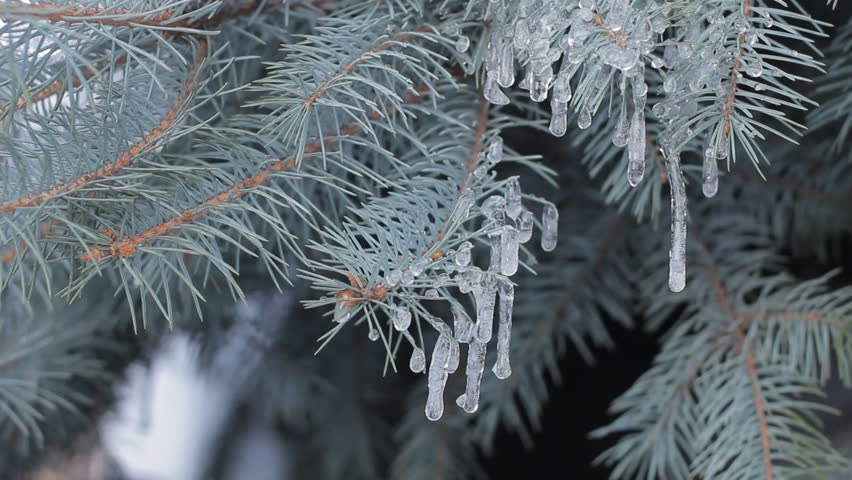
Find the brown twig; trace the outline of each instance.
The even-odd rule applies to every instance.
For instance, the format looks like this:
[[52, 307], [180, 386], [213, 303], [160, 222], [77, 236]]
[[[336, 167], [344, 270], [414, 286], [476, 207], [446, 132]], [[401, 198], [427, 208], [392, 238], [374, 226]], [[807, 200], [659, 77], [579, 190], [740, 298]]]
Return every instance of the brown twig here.
[[604, 22], [603, 18], [599, 14], [595, 12], [592, 18], [592, 23], [602, 28], [605, 34], [611, 38], [618, 46], [623, 47], [626, 45], [623, 35], [620, 33], [615, 31]]
[[342, 67], [341, 69], [324, 82], [307, 98], [302, 103], [306, 109], [311, 109], [313, 106], [331, 86], [341, 78], [355, 70], [361, 64], [367, 61], [371, 55], [383, 51], [388, 50], [393, 47], [395, 43], [403, 42], [414, 39], [419, 37], [413, 32], [425, 32], [431, 30], [427, 27], [423, 27], [412, 30], [410, 33], [401, 34], [391, 37], [379, 43]]
[[[742, 59], [744, 52], [742, 45], [745, 43], [746, 32], [738, 34], [737, 41], [737, 48], [738, 52], [735, 57], [731, 72], [729, 79], [730, 87], [722, 112], [722, 116], [724, 123], [722, 133], [727, 136], [731, 128], [731, 117], [735, 110], [736, 93], [738, 89], [738, 71], [742, 64]], [[744, 18], [747, 20], [751, 17], [751, 9], [755, 0], [746, 0], [742, 9]]]
[[[226, 190], [198, 205], [186, 210], [181, 214], [143, 232], [115, 240], [104, 249], [92, 249], [92, 255], [85, 253], [80, 257], [84, 262], [109, 257], [127, 258], [135, 255], [139, 247], [158, 237], [168, 234], [182, 225], [192, 222], [207, 215], [213, 208], [232, 203], [255, 190], [269, 181], [272, 174], [287, 171], [297, 166], [300, 160], [295, 154], [275, 162], [254, 175], [240, 181]], [[362, 131], [363, 127], [354, 121], [343, 126], [337, 131], [326, 134], [324, 140], [309, 144], [302, 149], [304, 154], [317, 153], [334, 144], [337, 138], [354, 135]], [[414, 103], [422, 100], [429, 91], [428, 86], [419, 86], [412, 92], [406, 93], [403, 97], [403, 103]], [[367, 117], [374, 122], [383, 118], [383, 113], [373, 112]]]
[[[747, 316], [740, 315], [734, 308], [729, 296], [716, 270], [708, 263], [704, 263], [703, 266], [711, 284], [716, 291], [721, 305], [735, 325], [734, 339], [741, 352], [745, 366], [751, 385], [752, 395], [758, 420], [762, 451], [762, 458], [766, 480], [775, 480], [771, 456], [772, 447], [765, 401], [760, 386], [758, 368], [746, 336], [744, 320]], [[708, 251], [699, 238], [695, 238], [704, 250]]]
[[[138, 25], [160, 27], [174, 27], [185, 26], [189, 23], [185, 20], [171, 21], [175, 16], [170, 12], [164, 11], [153, 15], [143, 12], [136, 13], [126, 9], [116, 9], [92, 7], [88, 8], [77, 6], [65, 6], [45, 3], [39, 4], [29, 4], [18, 2], [13, 2], [2, 7], [0, 14], [4, 10], [24, 9], [21, 14], [35, 17], [49, 22], [80, 23], [98, 24], [116, 26], [131, 26]], [[123, 19], [111, 18], [113, 16], [125, 16], [132, 15]]]
[[0, 214], [7, 214], [23, 207], [29, 207], [41, 205], [61, 195], [67, 194], [76, 190], [90, 182], [104, 179], [115, 175], [128, 166], [134, 159], [150, 150], [173, 126], [193, 89], [197, 76], [198, 70], [205, 57], [207, 43], [204, 38], [200, 38], [197, 53], [199, 58], [189, 72], [183, 91], [157, 126], [117, 159], [102, 166], [96, 170], [90, 171], [72, 181], [58, 185], [48, 190], [26, 196], [0, 206]]

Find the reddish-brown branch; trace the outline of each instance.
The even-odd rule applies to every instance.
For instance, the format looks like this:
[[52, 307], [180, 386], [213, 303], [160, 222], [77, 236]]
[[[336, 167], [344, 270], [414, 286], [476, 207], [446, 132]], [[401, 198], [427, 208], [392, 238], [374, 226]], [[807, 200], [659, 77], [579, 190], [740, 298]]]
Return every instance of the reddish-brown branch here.
[[611, 38], [619, 46], [624, 47], [626, 43], [623, 37], [620, 33], [615, 31], [610, 27], [606, 24], [602, 17], [597, 13], [593, 13], [592, 23], [602, 28], [605, 34]]
[[[15, 103], [14, 110], [19, 110], [47, 99], [59, 93], [67, 90], [70, 83], [71, 88], [75, 88], [79, 86], [84, 82], [94, 77], [111, 65], [117, 66], [126, 63], [128, 57], [121, 57], [113, 62], [103, 61], [95, 68], [87, 67], [83, 68], [83, 74], [71, 77], [70, 82], [63, 79], [58, 80], [41, 89], [34, 89], [18, 99]], [[7, 112], [11, 105], [7, 104], [0, 108], [0, 116]]]
[[[155, 14], [141, 12], [137, 14], [126, 9], [90, 8], [75, 6], [65, 6], [44, 3], [40, 4], [29, 4], [16, 2], [4, 6], [5, 9], [22, 9], [21, 14], [36, 17], [49, 22], [80, 23], [98, 24], [116, 26], [128, 26], [139, 25], [161, 27], [175, 27], [188, 25], [186, 20], [170, 21], [174, 16], [171, 12], [165, 11]], [[111, 18], [113, 16], [125, 16], [132, 15], [121, 19]]]
[[[738, 52], [735, 57], [731, 72], [729, 79], [730, 87], [722, 112], [722, 116], [724, 123], [722, 133], [727, 136], [731, 128], [731, 117], [735, 110], [736, 95], [738, 88], [739, 74], [739, 70], [742, 65], [742, 59], [744, 52], [742, 45], [745, 43], [746, 32], [738, 34], [737, 41], [737, 46]], [[746, 0], [742, 9], [744, 18], [747, 20], [751, 17], [751, 9], [755, 0]]]
[[183, 91], [168, 111], [157, 127], [150, 132], [117, 159], [104, 165], [97, 169], [86, 173], [71, 182], [60, 184], [48, 190], [26, 196], [0, 206], [0, 214], [6, 214], [21, 208], [41, 205], [61, 195], [67, 194], [76, 190], [90, 182], [104, 179], [115, 175], [125, 168], [137, 157], [147, 152], [156, 145], [175, 123], [191, 92], [195, 83], [198, 69], [205, 56], [206, 48], [206, 41], [201, 37], [197, 51], [198, 60], [189, 72]]
[[[240, 181], [226, 190], [200, 204], [185, 211], [181, 214], [143, 232], [115, 240], [105, 248], [92, 250], [92, 255], [85, 253], [80, 258], [85, 261], [96, 260], [107, 257], [127, 258], [135, 255], [139, 247], [180, 227], [206, 216], [213, 208], [232, 203], [255, 190], [269, 181], [273, 174], [290, 170], [298, 165], [299, 159], [295, 154], [275, 162], [254, 175]], [[361, 125], [354, 121], [341, 127], [338, 131], [327, 133], [324, 140], [307, 145], [303, 150], [304, 154], [318, 153], [332, 146], [337, 138], [358, 134], [362, 129]], [[427, 86], [420, 86], [413, 92], [406, 93], [403, 97], [403, 103], [414, 103], [420, 101], [429, 90]], [[367, 117], [374, 122], [384, 117], [378, 112], [373, 112]]]
[[[720, 303], [730, 318], [736, 325], [734, 337], [744, 361], [746, 370], [750, 380], [752, 391], [752, 395], [758, 420], [762, 451], [762, 461], [764, 465], [765, 480], [775, 480], [771, 456], [771, 441], [765, 401], [760, 388], [758, 369], [744, 330], [744, 321], [747, 315], [738, 314], [733, 307], [729, 296], [716, 270], [710, 264], [703, 264], [711, 284], [718, 294]], [[699, 243], [701, 239], [696, 239]]]
[[[752, 395], [759, 424], [761, 444], [763, 452], [762, 458], [766, 480], [773, 480], [775, 479], [771, 457], [771, 442], [765, 400], [760, 389], [758, 369], [754, 358], [750, 350], [743, 351], [744, 360], [752, 388]], [[744, 334], [741, 341], [745, 342]]]
[[[397, 35], [381, 42], [355, 59], [346, 64], [337, 72], [324, 82], [306, 99], [302, 102], [305, 109], [311, 109], [313, 106], [331, 86], [341, 78], [355, 70], [359, 65], [367, 61], [371, 55], [383, 51], [388, 50], [393, 47], [395, 43], [403, 42], [417, 38], [416, 33], [406, 33]], [[429, 27], [422, 27], [412, 30], [412, 32], [423, 32], [429, 31]]]

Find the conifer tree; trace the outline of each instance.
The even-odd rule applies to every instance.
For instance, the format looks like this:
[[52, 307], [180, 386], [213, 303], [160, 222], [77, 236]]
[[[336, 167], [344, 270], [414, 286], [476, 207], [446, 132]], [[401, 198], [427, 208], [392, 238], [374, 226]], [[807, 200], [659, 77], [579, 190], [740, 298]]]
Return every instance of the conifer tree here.
[[[569, 348], [591, 363], [596, 348], [614, 346], [607, 327], [613, 322], [660, 334], [661, 347], [652, 367], [612, 404], [613, 420], [590, 434], [611, 440], [599, 459], [617, 479], [774, 480], [848, 474], [851, 464], [820, 431], [820, 415], [832, 410], [817, 398], [832, 378], [852, 384], [852, 291], [835, 271], [807, 279], [791, 268], [796, 257], [837, 265], [849, 238], [852, 23], [839, 15], [843, 7], [786, 0], [0, 0], [0, 439], [0, 474], [25, 472], [48, 449], [89, 428], [114, 387], [121, 365], [170, 329], [192, 330], [212, 353], [197, 353], [239, 390], [235, 401], [306, 439], [303, 478], [475, 479], [500, 427], [531, 443], [561, 357]], [[551, 139], [560, 154], [546, 161], [518, 149], [529, 134]], [[237, 314], [272, 289], [291, 300], [259, 315]], [[834, 9], [833, 25], [812, 15]], [[201, 479], [213, 464], [190, 469]]]

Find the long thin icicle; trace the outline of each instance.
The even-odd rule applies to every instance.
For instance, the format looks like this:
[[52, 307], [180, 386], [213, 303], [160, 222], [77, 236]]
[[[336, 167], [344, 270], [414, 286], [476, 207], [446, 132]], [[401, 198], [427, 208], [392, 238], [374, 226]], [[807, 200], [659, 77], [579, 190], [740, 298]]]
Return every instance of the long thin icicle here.
[[514, 297], [514, 286], [507, 280], [500, 282], [499, 293], [499, 316], [497, 346], [497, 359], [492, 369], [496, 377], [500, 379], [505, 379], [511, 375], [511, 368], [509, 356], [512, 322], [512, 313]]
[[484, 371], [487, 348], [487, 344], [473, 339], [469, 345], [466, 368], [466, 392], [458, 397], [456, 403], [468, 413], [474, 413], [478, 408], [478, 404], [480, 393], [480, 387], [482, 376]]
[[451, 343], [455, 343], [447, 335], [441, 334], [438, 338], [434, 347], [428, 373], [428, 394], [425, 409], [426, 417], [430, 420], [435, 421], [441, 418], [444, 409], [443, 398], [444, 389], [448, 378], [448, 368], [451, 358]]
[[686, 278], [686, 237], [687, 233], [686, 220], [686, 194], [684, 181], [680, 165], [679, 155], [675, 155], [668, 161], [668, 172], [671, 194], [671, 211], [672, 215], [670, 260], [669, 265], [669, 287], [672, 292], [680, 292], [685, 288]]

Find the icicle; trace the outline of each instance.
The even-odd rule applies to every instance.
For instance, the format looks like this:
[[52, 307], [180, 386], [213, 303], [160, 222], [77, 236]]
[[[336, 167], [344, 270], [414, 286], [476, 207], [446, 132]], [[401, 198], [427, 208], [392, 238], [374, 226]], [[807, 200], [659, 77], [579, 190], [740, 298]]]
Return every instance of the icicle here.
[[557, 76], [554, 82], [553, 88], [552, 99], [554, 101], [567, 104], [572, 98], [572, 92], [570, 82], [570, 77], [568, 71], [561, 71]]
[[550, 132], [555, 136], [560, 137], [566, 133], [567, 129], [567, 117], [568, 107], [567, 103], [560, 102], [556, 100], [555, 95], [551, 100], [551, 119], [549, 127]]
[[457, 222], [460, 221], [464, 221], [468, 219], [470, 215], [470, 209], [474, 202], [474, 195], [470, 189], [465, 189], [459, 198], [456, 208], [453, 212], [453, 220]]
[[503, 158], [503, 149], [504, 143], [502, 138], [498, 135], [493, 138], [489, 144], [487, 150], [487, 159], [493, 164], [501, 162]]
[[473, 334], [473, 322], [472, 322], [462, 306], [454, 303], [451, 307], [454, 318], [454, 331], [456, 340], [461, 343], [467, 343], [471, 341]]
[[478, 404], [480, 393], [480, 386], [485, 364], [485, 359], [487, 351], [487, 344], [474, 340], [469, 344], [466, 368], [466, 386], [465, 393], [458, 397], [456, 403], [468, 413], [474, 413], [478, 408]]
[[509, 357], [512, 322], [512, 312], [514, 297], [514, 288], [510, 281], [502, 281], [499, 290], [499, 297], [500, 301], [497, 346], [497, 359], [493, 367], [493, 371], [496, 377], [500, 379], [504, 379], [511, 375], [511, 369]]
[[486, 80], [483, 93], [486, 99], [491, 103], [497, 105], [505, 105], [510, 102], [509, 98], [504, 94], [497, 83], [494, 73], [490, 70], [486, 76]]
[[423, 371], [425, 367], [425, 355], [423, 351], [419, 348], [415, 347], [410, 358], [409, 366], [412, 372], [419, 373]]
[[449, 346], [450, 344], [449, 354], [446, 366], [447, 373], [454, 373], [458, 369], [460, 358], [460, 348], [458, 343], [450, 336], [449, 339]]
[[475, 328], [475, 337], [478, 341], [486, 343], [490, 340], [492, 336], [494, 309], [496, 298], [496, 289], [490, 286], [483, 280], [479, 285], [475, 286], [473, 291], [477, 312], [477, 318]]
[[531, 239], [533, 230], [534, 220], [532, 212], [524, 209], [519, 216], [517, 223], [518, 235], [518, 241], [521, 243], [525, 243]]
[[458, 52], [463, 53], [467, 51], [470, 45], [470, 39], [466, 36], [462, 35], [462, 36], [458, 38], [455, 44], [455, 47]]
[[471, 253], [472, 243], [468, 241], [464, 241], [459, 247], [456, 253], [455, 258], [455, 263], [459, 266], [466, 266], [470, 263], [471, 257]]
[[530, 99], [535, 102], [541, 102], [546, 99], [549, 88], [553, 78], [553, 72], [551, 67], [547, 65], [542, 72], [533, 72], [532, 82], [530, 86]]
[[709, 146], [705, 151], [702, 177], [703, 181], [702, 190], [706, 198], [709, 198], [715, 196], [718, 190], [718, 168], [715, 151]]
[[557, 242], [558, 229], [558, 211], [553, 203], [547, 203], [544, 207], [542, 217], [542, 227], [541, 248], [547, 252], [554, 250]]
[[396, 307], [393, 311], [392, 318], [392, 322], [396, 330], [399, 331], [407, 330], [410, 325], [412, 316], [408, 309], [401, 307]]
[[677, 80], [672, 76], [670, 76], [665, 79], [663, 87], [665, 92], [666, 93], [670, 93], [674, 92], [677, 88]]
[[434, 347], [428, 373], [428, 382], [427, 380], [428, 393], [425, 410], [426, 416], [430, 421], [435, 421], [441, 418], [444, 409], [443, 400], [444, 389], [448, 377], [447, 366], [449, 362], [450, 350], [450, 344], [452, 340], [445, 335], [441, 334], [438, 338]]
[[632, 79], [631, 83], [633, 103], [636, 110], [644, 110], [646, 104], [648, 88], [647, 84], [642, 77]]
[[348, 300], [344, 300], [340, 301], [337, 301], [335, 305], [333, 317], [334, 322], [339, 323], [344, 323], [350, 318], [353, 307], [348, 305], [347, 304]]
[[645, 171], [646, 155], [646, 133], [644, 115], [640, 109], [634, 112], [631, 122], [629, 138], [628, 153], [629, 162], [628, 165], [628, 180], [631, 186], [636, 186], [642, 180]]
[[501, 257], [501, 274], [509, 276], [513, 275], [517, 272], [518, 266], [518, 251], [519, 247], [518, 232], [514, 227], [508, 225], [503, 227], [501, 234], [500, 241], [502, 246]]
[[491, 253], [490, 257], [489, 270], [493, 272], [501, 270], [501, 258], [502, 250], [501, 237], [502, 227], [488, 233], [491, 249], [490, 253]]
[[518, 177], [513, 177], [508, 180], [506, 190], [506, 214], [513, 220], [517, 218], [523, 208], [522, 203], [522, 197], [520, 184]]
[[681, 292], [685, 288], [686, 274], [686, 195], [684, 181], [681, 170], [679, 156], [675, 155], [668, 161], [668, 173], [671, 192], [671, 208], [672, 212], [671, 243], [669, 269], [669, 287], [672, 292]]
[[722, 135], [721, 139], [716, 149], [716, 158], [720, 160], [727, 158], [728, 154], [729, 145], [729, 141], [727, 135]]
[[499, 224], [503, 224], [504, 211], [506, 202], [503, 196], [499, 195], [492, 195], [484, 201], [480, 209], [483, 215], [490, 221]]
[[620, 148], [627, 145], [630, 125], [626, 118], [619, 118], [616, 123], [612, 139], [613, 145]]
[[509, 87], [515, 82], [514, 71], [514, 55], [512, 41], [508, 38], [501, 42], [498, 61], [497, 80], [498, 84], [503, 87]]
[[591, 125], [592, 119], [591, 113], [588, 107], [583, 107], [578, 117], [578, 127], [581, 129], [586, 129]]

